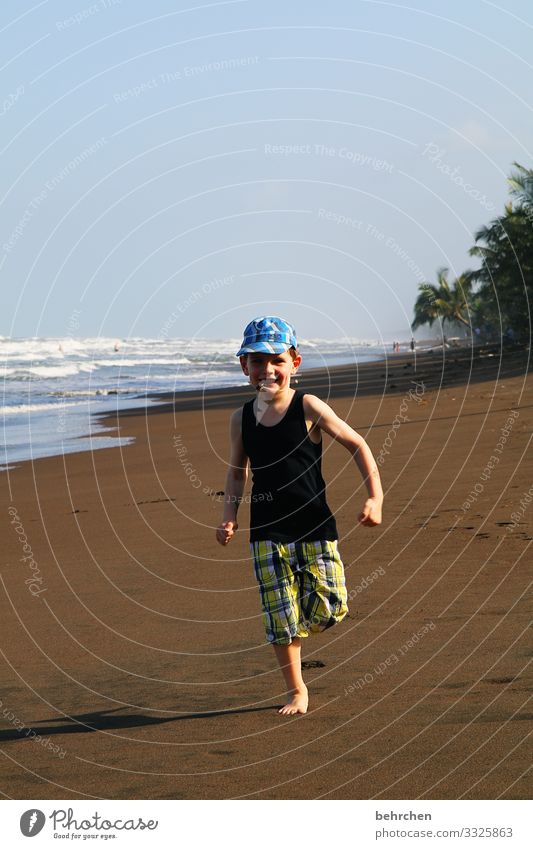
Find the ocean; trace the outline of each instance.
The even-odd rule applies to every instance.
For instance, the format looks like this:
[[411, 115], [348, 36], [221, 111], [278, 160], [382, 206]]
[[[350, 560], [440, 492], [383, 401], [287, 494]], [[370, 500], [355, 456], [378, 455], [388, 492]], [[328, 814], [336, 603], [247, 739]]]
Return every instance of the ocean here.
[[[238, 339], [67, 338], [0, 338], [0, 362], [3, 373], [3, 393], [0, 402], [4, 442], [0, 462], [0, 472], [21, 461], [73, 452], [127, 444], [129, 439], [110, 435], [100, 416], [128, 407], [142, 407], [158, 403], [157, 399], [146, 397], [154, 394], [246, 385], [247, 381], [234, 354], [242, 342]], [[299, 341], [303, 360], [300, 370], [381, 359], [390, 348], [390, 343], [344, 339], [333, 340], [315, 339]]]

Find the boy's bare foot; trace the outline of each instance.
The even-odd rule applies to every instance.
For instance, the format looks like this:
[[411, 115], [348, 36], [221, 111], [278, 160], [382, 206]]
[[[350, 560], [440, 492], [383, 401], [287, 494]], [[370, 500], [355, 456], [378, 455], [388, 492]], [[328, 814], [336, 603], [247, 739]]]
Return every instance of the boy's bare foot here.
[[308, 707], [308, 691], [304, 684], [303, 689], [294, 691], [291, 701], [281, 708], [278, 712], [283, 715], [306, 714]]

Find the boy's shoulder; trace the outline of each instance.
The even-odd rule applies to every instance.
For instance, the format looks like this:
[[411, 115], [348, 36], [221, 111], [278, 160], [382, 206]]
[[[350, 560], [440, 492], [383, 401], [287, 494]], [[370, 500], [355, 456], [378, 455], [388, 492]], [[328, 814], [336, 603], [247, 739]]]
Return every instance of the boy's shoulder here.
[[330, 409], [328, 405], [322, 399], [315, 395], [310, 393], [302, 393], [302, 402], [306, 413], [310, 413], [323, 414], [325, 410]]
[[313, 394], [300, 390], [303, 400], [303, 402], [308, 404], [312, 404], [318, 401], [319, 402], [322, 400], [317, 396]]
[[242, 419], [244, 406], [241, 407], [233, 411], [230, 417], [230, 424], [234, 425], [236, 424], [240, 424]]

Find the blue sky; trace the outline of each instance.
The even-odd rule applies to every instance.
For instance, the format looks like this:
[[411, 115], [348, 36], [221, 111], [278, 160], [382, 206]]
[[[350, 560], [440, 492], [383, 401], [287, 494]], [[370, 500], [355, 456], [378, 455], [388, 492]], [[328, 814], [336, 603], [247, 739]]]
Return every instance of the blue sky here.
[[3, 305], [0, 335], [160, 336], [169, 315], [179, 314], [171, 332], [176, 336], [238, 337], [249, 318], [267, 312], [287, 316], [304, 338], [346, 336], [367, 340], [399, 334], [407, 339], [418, 283], [446, 265], [454, 276], [476, 263], [467, 255], [475, 231], [501, 211], [507, 196], [506, 178], [514, 160], [532, 168], [533, 148], [531, 40], [533, 35], [533, 10], [528, 2], [374, 2], [286, 3], [250, 0], [216, 3], [117, 0], [12, 2], [2, 4], [0, 27], [2, 50], [0, 272]]

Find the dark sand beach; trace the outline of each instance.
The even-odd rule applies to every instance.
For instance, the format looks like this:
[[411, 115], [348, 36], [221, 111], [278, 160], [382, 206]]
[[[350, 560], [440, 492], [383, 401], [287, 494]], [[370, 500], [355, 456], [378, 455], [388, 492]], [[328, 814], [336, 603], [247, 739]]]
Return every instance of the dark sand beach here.
[[215, 542], [228, 454], [228, 416], [252, 395], [250, 388], [184, 393], [149, 411], [129, 410], [108, 421], [123, 436], [135, 436], [134, 445], [26, 462], [2, 476], [2, 683], [0, 714], [3, 796], [16, 799], [289, 799], [525, 799], [531, 796], [532, 658], [531, 522], [533, 514], [530, 444], [533, 425], [533, 382], [528, 371], [528, 351], [458, 351], [416, 357], [398, 356], [381, 363], [304, 373], [298, 387], [319, 395], [367, 439], [379, 463], [386, 495], [383, 524], [374, 530], [355, 525], [365, 492], [355, 462], [341, 446], [325, 438], [323, 464], [329, 503], [336, 514], [350, 597], [350, 615], [343, 623], [303, 644], [311, 703], [307, 716], [286, 719], [276, 712], [284, 697], [281, 675], [264, 635], [248, 547], [248, 503], [241, 505], [239, 534], [225, 549]]

